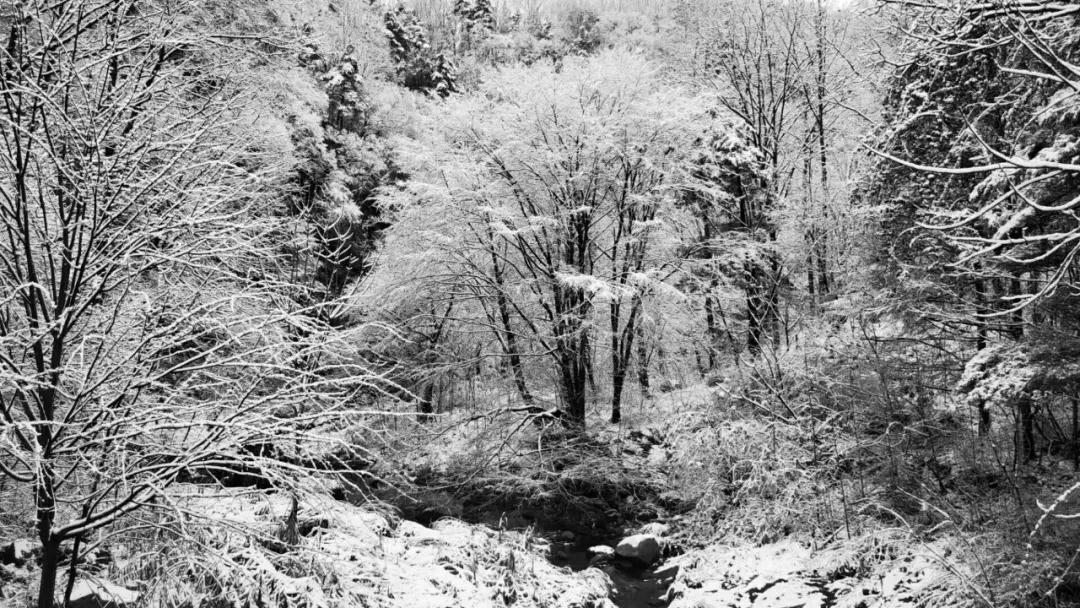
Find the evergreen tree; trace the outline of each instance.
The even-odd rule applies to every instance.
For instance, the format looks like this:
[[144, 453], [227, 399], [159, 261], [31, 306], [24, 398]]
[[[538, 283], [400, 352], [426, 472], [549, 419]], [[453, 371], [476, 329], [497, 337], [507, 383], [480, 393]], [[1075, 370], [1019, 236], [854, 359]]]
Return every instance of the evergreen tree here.
[[415, 13], [399, 5], [395, 10], [386, 12], [384, 16], [384, 20], [391, 58], [395, 64], [398, 78], [401, 84], [410, 89], [425, 92], [433, 93], [441, 97], [446, 97], [456, 91], [457, 69], [453, 62], [442, 52], [434, 51], [428, 41], [427, 34]]

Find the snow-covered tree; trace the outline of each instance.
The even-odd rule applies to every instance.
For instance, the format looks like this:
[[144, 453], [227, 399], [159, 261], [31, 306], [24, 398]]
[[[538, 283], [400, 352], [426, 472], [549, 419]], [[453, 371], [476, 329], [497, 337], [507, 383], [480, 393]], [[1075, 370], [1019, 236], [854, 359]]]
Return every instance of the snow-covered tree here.
[[[426, 186], [397, 198], [393, 204], [403, 209], [402, 217], [429, 222], [434, 214], [450, 225], [440, 229], [441, 272], [454, 277], [456, 293], [470, 293], [489, 313], [479, 323], [492, 328], [513, 368], [522, 397], [528, 399], [520, 369], [522, 357], [546, 356], [556, 377], [567, 417], [578, 425], [584, 422], [589, 376], [597, 373], [593, 350], [609, 346], [612, 384], [612, 419], [619, 420], [621, 397], [650, 295], [671, 289], [672, 277], [682, 271], [682, 232], [693, 219], [682, 203], [687, 191], [723, 188], [724, 184], [692, 185], [704, 181], [694, 163], [701, 121], [714, 121], [687, 92], [662, 83], [653, 65], [635, 53], [604, 53], [592, 59], [570, 59], [561, 69], [540, 65], [502, 70], [487, 80], [476, 94], [462, 98], [442, 128], [442, 156], [414, 169], [415, 180], [423, 175]], [[394, 231], [415, 231], [418, 227], [402, 221]]]
[[[213, 33], [190, 27], [191, 4], [134, 0], [87, 0], [67, 3], [19, 2], [0, 21], [7, 43], [0, 53], [0, 164], [0, 391], [0, 473], [29, 503], [40, 546], [39, 608], [67, 603], [84, 552], [93, 550], [105, 531], [159, 526], [161, 517], [188, 518], [190, 504], [176, 495], [179, 484], [253, 474], [264, 484], [299, 491], [316, 442], [309, 441], [324, 425], [345, 420], [345, 406], [370, 379], [349, 344], [295, 303], [287, 265], [272, 238], [282, 227], [266, 187], [278, 184], [279, 159], [268, 158], [266, 141], [236, 120], [245, 80], [223, 78], [233, 67], [222, 60]], [[68, 585], [58, 586], [59, 566], [70, 555]]]

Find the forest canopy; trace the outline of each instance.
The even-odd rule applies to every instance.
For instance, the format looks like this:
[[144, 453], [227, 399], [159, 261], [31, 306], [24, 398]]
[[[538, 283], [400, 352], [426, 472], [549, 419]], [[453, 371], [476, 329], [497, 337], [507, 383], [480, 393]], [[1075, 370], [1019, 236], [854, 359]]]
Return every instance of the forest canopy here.
[[1077, 319], [1080, 241], [1080, 6], [1053, 0], [239, 0], [0, 0], [0, 604], [44, 608], [333, 608], [350, 606], [697, 607], [1075, 606], [1079, 596], [1080, 351]]

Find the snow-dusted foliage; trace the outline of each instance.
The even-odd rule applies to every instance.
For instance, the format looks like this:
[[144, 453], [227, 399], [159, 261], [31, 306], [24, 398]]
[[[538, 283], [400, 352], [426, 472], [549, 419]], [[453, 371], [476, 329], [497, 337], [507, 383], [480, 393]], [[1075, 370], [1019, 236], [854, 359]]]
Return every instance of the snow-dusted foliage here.
[[895, 75], [889, 98], [888, 126], [881, 134], [882, 159], [880, 173], [871, 177], [869, 195], [880, 187], [893, 208], [887, 219], [890, 231], [905, 235], [896, 246], [897, 258], [912, 278], [948, 274], [951, 266], [962, 270], [960, 283], [945, 282], [962, 291], [986, 277], [997, 275], [1025, 281], [1000, 287], [978, 286], [985, 304], [1011, 310], [1034, 304], [1052, 305], [1052, 297], [1070, 298], [1080, 231], [1074, 212], [1080, 201], [1074, 194], [1080, 175], [1075, 69], [1077, 54], [1077, 12], [1055, 9], [1052, 3], [998, 8], [990, 3], [930, 3], [912, 16], [917, 24], [951, 23], [949, 33], [937, 29], [910, 48], [913, 61]]
[[970, 403], [984, 407], [999, 406], [1011, 408], [1015, 400], [1043, 393], [1071, 394], [1080, 383], [1080, 362], [1077, 358], [1077, 344], [1070, 340], [1054, 343], [1045, 343], [1038, 340], [1017, 344], [1009, 343], [992, 345], [980, 351], [968, 361], [958, 385], [958, 390], [965, 394]]
[[[633, 346], [654, 305], [690, 281], [704, 246], [720, 273], [726, 259], [733, 284], [746, 285], [746, 268], [767, 266], [753, 244], [767, 240], [752, 223], [764, 223], [758, 156], [724, 116], [702, 110], [700, 99], [659, 79], [655, 66], [637, 53], [607, 52], [592, 58], [567, 59], [562, 66], [536, 65], [507, 68], [490, 75], [476, 93], [456, 98], [411, 168], [415, 186], [391, 194], [386, 204], [399, 210], [400, 221], [392, 231], [391, 242], [425, 248], [441, 290], [469, 293], [458, 312], [480, 309], [480, 325], [495, 333], [508, 357], [510, 341], [516, 354], [547, 353], [573, 417], [582, 419], [584, 389], [593, 363], [588, 360], [590, 339], [612, 345], [611, 367], [618, 395], [634, 353]], [[700, 226], [731, 226], [741, 207], [759, 209], [748, 222], [731, 228], [742, 235], [729, 243], [697, 237]], [[414, 270], [386, 260], [381, 281], [399, 272], [397, 280], [419, 280]], [[432, 238], [414, 239], [437, 224]]]
[[396, 9], [385, 13], [384, 18], [387, 39], [390, 46], [390, 55], [395, 64], [397, 76], [401, 84], [410, 89], [435, 94], [444, 98], [456, 90], [457, 68], [445, 53], [433, 49], [429, 43], [427, 33], [414, 12], [400, 5]]

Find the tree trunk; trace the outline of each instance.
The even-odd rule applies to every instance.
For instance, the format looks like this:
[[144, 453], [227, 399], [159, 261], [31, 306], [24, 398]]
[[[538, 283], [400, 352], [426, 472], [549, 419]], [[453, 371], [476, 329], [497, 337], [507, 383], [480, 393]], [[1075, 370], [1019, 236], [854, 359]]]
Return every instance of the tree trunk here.
[[624, 328], [620, 323], [621, 309], [621, 302], [612, 302], [610, 310], [610, 318], [613, 384], [612, 410], [610, 419], [612, 423], [618, 423], [621, 419], [621, 401], [626, 377], [634, 350], [635, 340], [641, 331], [640, 325], [642, 300], [639, 295], [634, 295]]
[[746, 296], [747, 318], [747, 349], [753, 356], [761, 353], [764, 335], [767, 330], [767, 289], [761, 269], [754, 267], [751, 262], [747, 260], [746, 279], [747, 277]]
[[818, 246], [819, 250], [816, 256], [818, 265], [818, 291], [824, 301], [831, 290], [830, 279], [828, 269], [826, 238], [827, 239], [824, 229], [818, 234]]
[[432, 400], [434, 391], [434, 380], [428, 380], [421, 396], [418, 402], [418, 410], [417, 421], [421, 423], [429, 422], [432, 418], [434, 411]]
[[[817, 237], [815, 224], [816, 220], [813, 214], [813, 188], [812, 169], [813, 163], [811, 154], [807, 154], [803, 163], [803, 183], [805, 192], [804, 201], [805, 208], [810, 216], [809, 226], [806, 231], [805, 238], [807, 249], [806, 269], [807, 275], [807, 289], [812, 303], [816, 305], [818, 301], [817, 295], [816, 274], [817, 262], [815, 258], [817, 251]], [[809, 145], [811, 137], [808, 133], [806, 144]]]
[[757, 355], [761, 353], [761, 329], [760, 308], [758, 304], [760, 297], [753, 292], [754, 287], [749, 287], [747, 295], [747, 349], [751, 355]]
[[517, 338], [512, 326], [509, 301], [506, 295], [504, 274], [494, 247], [494, 234], [489, 222], [488, 229], [488, 238], [492, 241], [488, 246], [493, 268], [493, 276], [496, 287], [496, 302], [505, 338], [503, 342], [517, 389], [522, 400], [525, 405], [532, 405], [533, 398], [527, 386], [517, 344]]
[[1071, 401], [1072, 409], [1072, 437], [1073, 465], [1074, 471], [1080, 470], [1080, 399], [1073, 397]]
[[822, 298], [830, 293], [831, 288], [828, 265], [829, 194], [826, 125], [825, 127], [827, 71], [825, 47], [826, 39], [825, 7], [822, 0], [818, 0], [816, 20], [817, 65], [816, 94], [817, 105], [815, 118], [816, 122], [820, 168], [822, 225], [816, 232], [815, 245], [817, 249], [818, 277], [818, 291]]
[[584, 357], [580, 351], [576, 353], [570, 353], [567, 359], [560, 367], [562, 390], [566, 406], [566, 412], [567, 422], [574, 426], [583, 428], [585, 424], [586, 400], [586, 388], [587, 376]]
[[524, 404], [529, 405], [533, 403], [533, 397], [528, 389], [520, 356], [517, 351], [515, 344], [508, 343], [509, 354], [509, 360], [516, 387]]
[[42, 552], [40, 566], [40, 578], [37, 608], [54, 608], [55, 602], [56, 585], [59, 571], [60, 553], [60, 543], [50, 537], [48, 540], [42, 540]]
[[[1024, 324], [1023, 309], [1012, 312], [1011, 316], [1010, 333], [1013, 339], [1018, 340], [1022, 339], [1024, 334]], [[1022, 296], [1026, 294], [1022, 283], [1019, 278], [1014, 277], [1010, 279], [1010, 294], [1013, 296]]]
[[637, 349], [638, 381], [642, 395], [649, 395], [650, 388], [648, 347], [645, 340], [645, 331], [643, 321], [639, 318], [636, 328], [637, 338]]
[[[53, 533], [53, 525], [56, 517], [55, 476], [51, 463], [45, 459], [34, 488], [34, 497], [36, 505], [36, 525], [42, 548], [39, 589], [37, 604], [38, 608], [54, 608], [56, 587], [60, 557], [60, 541]], [[46, 427], [39, 431], [36, 439], [46, 458], [48, 458], [53, 436], [52, 428]], [[51, 418], [54, 394], [50, 389], [46, 389], [43, 401], [50, 411]]]
[[[80, 557], [82, 537], [78, 535], [73, 542], [68, 569], [68, 573], [64, 591], [62, 598], [61, 605], [66, 608], [70, 601], [71, 595], [73, 591], [77, 576]], [[84, 519], [86, 511], [84, 509]]]
[[[624, 351], [622, 347], [623, 332], [620, 327], [622, 304], [621, 299], [614, 299], [609, 305], [609, 321], [612, 373], [612, 396], [610, 422], [614, 424], [621, 421], [621, 401], [626, 369], [628, 363], [623, 355]], [[632, 317], [629, 322], [633, 322]]]
[[1018, 423], [1017, 452], [1020, 457], [1020, 461], [1024, 463], [1034, 460], [1036, 455], [1034, 437], [1034, 420], [1031, 400], [1027, 397], [1022, 397], [1017, 404], [1018, 418]]
[[594, 371], [592, 345], [587, 331], [582, 330], [582, 336], [580, 341], [581, 345], [582, 360], [589, 388], [595, 393], [598, 391]]
[[505, 337], [504, 344], [516, 387], [523, 402], [527, 405], [532, 404], [533, 398], [527, 386], [520, 355], [517, 344], [517, 338], [511, 326], [511, 320], [508, 301], [500, 286], [500, 290], [496, 298]]
[[[988, 297], [985, 280], [978, 277], [975, 281], [976, 309], [976, 347], [979, 352], [988, 346], [988, 329], [985, 314], [989, 312]], [[984, 400], [980, 399], [977, 406], [979, 419], [978, 432], [980, 436], [985, 436], [989, 433], [991, 422], [991, 416]]]
[[705, 295], [705, 311], [707, 330], [707, 356], [708, 370], [715, 369], [718, 347], [719, 337], [719, 331], [714, 310], [714, 300], [711, 294]]
[[[765, 305], [765, 317], [767, 329], [774, 345], [779, 344], [780, 321], [781, 319], [779, 302], [781, 275], [781, 267], [778, 256], [772, 254], [770, 264], [770, 270], [766, 277], [768, 283], [765, 287], [768, 296]], [[775, 233], [770, 236], [775, 242]]]
[[555, 296], [555, 305], [554, 330], [556, 345], [554, 353], [560, 376], [561, 391], [564, 397], [566, 420], [569, 425], [584, 428], [587, 393], [587, 384], [590, 371], [590, 351], [588, 338], [583, 326], [589, 311], [589, 302], [582, 291], [578, 288], [557, 286]]
[[613, 393], [611, 415], [610, 422], [614, 424], [621, 422], [621, 400], [625, 381], [626, 371], [625, 367], [622, 367], [613, 373]]
[[[711, 279], [705, 292], [704, 304], [706, 317], [708, 348], [707, 353], [708, 370], [702, 369], [702, 376], [715, 367], [718, 350], [718, 327], [715, 316], [713, 291], [717, 288], [717, 279]], [[702, 233], [701, 240], [706, 243], [706, 259], [712, 260], [714, 256], [712, 240], [712, 230], [709, 216], [703, 212], [701, 217], [702, 227]], [[699, 359], [699, 368], [702, 367]]]
[[[592, 364], [592, 348], [587, 323], [591, 310], [591, 299], [582, 288], [561, 284], [552, 268], [549, 279], [555, 281], [553, 320], [556, 343], [556, 357], [560, 370], [562, 387], [566, 405], [567, 424], [580, 430], [584, 430], [587, 398], [587, 382], [595, 387]], [[582, 275], [592, 275], [593, 265], [590, 249], [592, 220], [588, 213], [575, 213], [570, 216], [564, 226], [566, 233], [561, 241], [563, 267], [572, 269]]]

